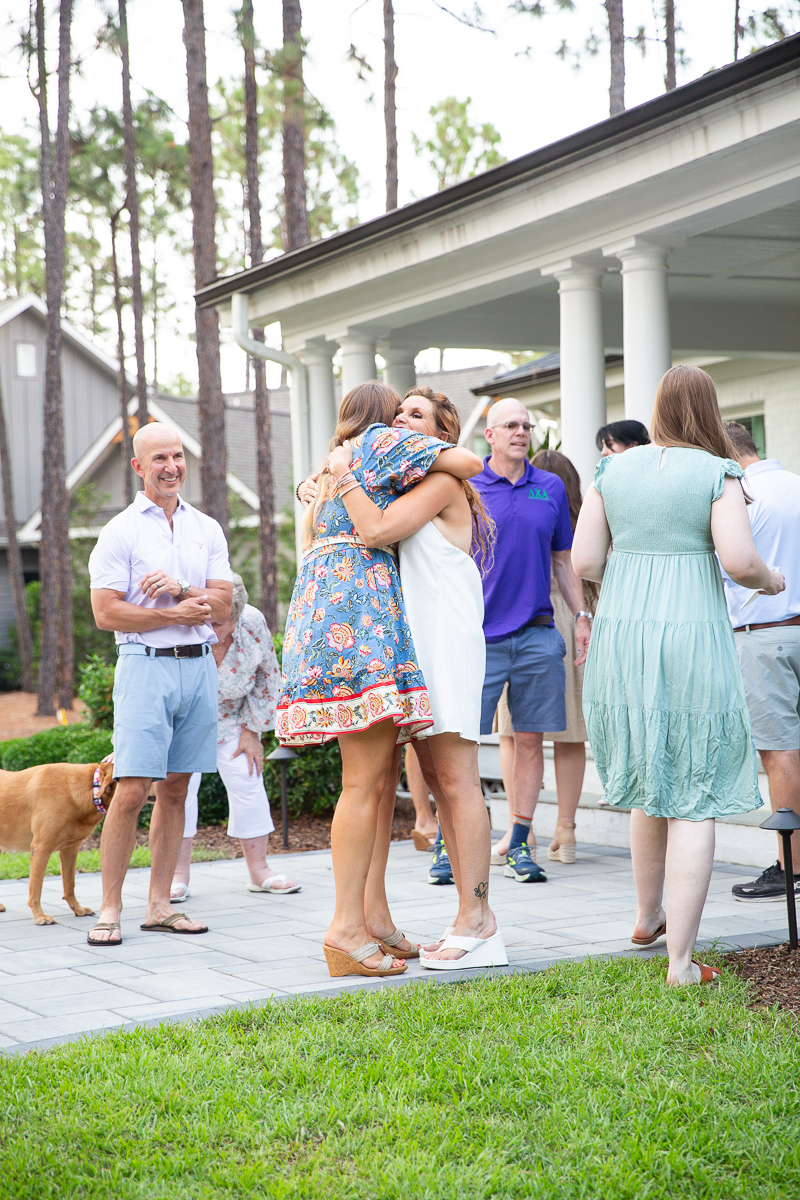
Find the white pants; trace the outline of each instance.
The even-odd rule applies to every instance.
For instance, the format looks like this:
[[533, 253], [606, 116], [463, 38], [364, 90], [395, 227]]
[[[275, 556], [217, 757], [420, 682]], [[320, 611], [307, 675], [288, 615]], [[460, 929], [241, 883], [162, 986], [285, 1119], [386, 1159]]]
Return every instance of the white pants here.
[[[274, 827], [262, 774], [249, 774], [247, 757], [243, 754], [233, 757], [238, 747], [239, 737], [237, 736], [217, 745], [217, 768], [227, 791], [229, 806], [228, 836], [239, 838], [253, 838], [263, 836], [273, 831]], [[184, 838], [193, 837], [197, 832], [198, 793], [202, 775], [194, 772], [191, 777], [186, 797]]]

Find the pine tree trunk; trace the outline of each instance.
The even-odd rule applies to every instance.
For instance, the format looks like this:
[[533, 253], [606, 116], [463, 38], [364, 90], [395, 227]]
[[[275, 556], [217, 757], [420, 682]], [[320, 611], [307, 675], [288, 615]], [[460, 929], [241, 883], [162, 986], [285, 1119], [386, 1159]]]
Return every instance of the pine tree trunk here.
[[41, 642], [37, 715], [52, 715], [57, 684], [61, 706], [71, 707], [73, 678], [72, 610], [72, 572], [69, 536], [69, 508], [66, 480], [61, 362], [61, 314], [65, 259], [65, 214], [68, 179], [69, 137], [70, 32], [73, 0], [61, 0], [59, 15], [58, 112], [55, 154], [53, 158], [47, 110], [44, 0], [37, 0], [37, 49], [39, 72], [39, 107], [41, 138], [41, 172], [45, 237], [45, 281], [47, 300], [45, 387], [43, 421], [43, 453], [40, 561], [41, 597]]
[[122, 300], [116, 248], [116, 239], [118, 222], [121, 210], [117, 210], [111, 217], [111, 249], [112, 275], [114, 294], [114, 306], [117, 324], [118, 392], [122, 425], [121, 434], [121, 447], [125, 505], [130, 505], [133, 500], [134, 488], [131, 461], [133, 453], [128, 413], [128, 387], [125, 370], [124, 335], [122, 313]]
[[[260, 604], [270, 630], [277, 629], [277, 554], [274, 515], [274, 483], [271, 448], [271, 418], [266, 380], [266, 363], [255, 357], [254, 362], [258, 489], [260, 506], [259, 548], [260, 554]], [[244, 53], [245, 69], [245, 152], [250, 261], [251, 267], [262, 261], [263, 253], [259, 183], [259, 164], [258, 97], [256, 75], [253, 0], [243, 0], [240, 33]], [[253, 330], [255, 340], [264, 341], [263, 330]]]
[[300, 0], [283, 0], [283, 40], [282, 66], [284, 107], [283, 122], [283, 156], [285, 231], [285, 250], [290, 251], [307, 244], [310, 240], [307, 206], [305, 168], [305, 115]]
[[[217, 251], [215, 231], [216, 210], [210, 116], [208, 100], [203, 0], [183, 0], [189, 110], [189, 158], [195, 273], [195, 281], [198, 289], [213, 281], [217, 272]], [[200, 441], [202, 450], [201, 481], [203, 507], [207, 514], [217, 520], [228, 538], [229, 514], [227, 483], [227, 454], [225, 438], [225, 413], [221, 385], [218, 317], [214, 308], [196, 308], [196, 340], [199, 380], [198, 400]]]
[[385, 65], [384, 90], [384, 111], [386, 138], [386, 212], [397, 208], [398, 200], [398, 171], [396, 119], [396, 88], [397, 66], [395, 61], [393, 0], [383, 0]]
[[666, 69], [665, 78], [665, 90], [672, 90], [677, 86], [676, 75], [675, 32], [675, 5], [674, 0], [665, 0], [664, 8], [665, 26]]
[[624, 31], [623, 0], [603, 0], [607, 13], [610, 48], [610, 86], [609, 90], [610, 106], [610, 115], [614, 115], [625, 110], [624, 91], [625, 74], [624, 55]]
[[742, 33], [742, 29], [740, 23], [740, 0], [735, 0], [734, 11], [734, 61], [738, 61], [739, 46]]
[[11, 460], [2, 392], [0, 390], [0, 466], [7, 538], [7, 555], [20, 657], [22, 688], [23, 692], [33, 692], [33, 648], [30, 622], [28, 612], [21, 552], [17, 540], [17, 528]]
[[145, 364], [143, 315], [144, 311], [141, 273], [139, 203], [136, 173], [136, 145], [130, 89], [130, 66], [126, 0], [118, 0], [119, 10], [119, 37], [122, 63], [123, 130], [124, 136], [126, 180], [126, 206], [129, 216], [129, 228], [131, 243], [132, 285], [132, 299], [134, 322], [134, 341], [137, 376], [137, 392], [138, 402], [137, 413], [138, 427], [148, 424], [146, 372]]

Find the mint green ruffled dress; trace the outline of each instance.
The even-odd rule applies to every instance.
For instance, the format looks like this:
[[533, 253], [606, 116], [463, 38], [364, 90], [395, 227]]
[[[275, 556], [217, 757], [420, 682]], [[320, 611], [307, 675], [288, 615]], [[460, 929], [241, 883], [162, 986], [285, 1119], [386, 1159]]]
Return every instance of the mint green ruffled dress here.
[[741, 466], [699, 450], [648, 445], [601, 459], [593, 483], [603, 499], [614, 546], [603, 579], [584, 676], [583, 704], [589, 738], [608, 804], [642, 809], [651, 816], [699, 820], [749, 811], [763, 804], [758, 788], [755, 750], [743, 683], [710, 530], [711, 505], [722, 493], [725, 476], [742, 477]]

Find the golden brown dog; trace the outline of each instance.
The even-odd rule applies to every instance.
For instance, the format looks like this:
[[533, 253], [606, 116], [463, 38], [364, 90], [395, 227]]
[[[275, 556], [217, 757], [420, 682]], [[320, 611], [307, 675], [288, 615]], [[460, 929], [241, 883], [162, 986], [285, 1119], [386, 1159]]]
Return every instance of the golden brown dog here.
[[[59, 851], [64, 898], [77, 916], [93, 915], [93, 910], [80, 905], [75, 897], [74, 886], [77, 855], [80, 845], [93, 831], [111, 802], [116, 786], [113, 776], [113, 763], [83, 764], [58, 763], [37, 766], [18, 772], [0, 770], [0, 851], [31, 851], [28, 903], [37, 925], [54, 924], [55, 919], [44, 913], [41, 906], [41, 891], [49, 856]], [[95, 771], [99, 772], [95, 789]]]

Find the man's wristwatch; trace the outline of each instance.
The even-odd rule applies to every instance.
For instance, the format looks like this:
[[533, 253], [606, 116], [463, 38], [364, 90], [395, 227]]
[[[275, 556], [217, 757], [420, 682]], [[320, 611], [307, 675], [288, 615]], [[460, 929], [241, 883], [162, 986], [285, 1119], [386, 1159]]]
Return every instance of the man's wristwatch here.
[[189, 581], [185, 579], [178, 579], [178, 582], [181, 589], [178, 598], [181, 600], [187, 597], [191, 587], [191, 585]]
[[591, 623], [593, 620], [593, 613], [586, 611], [579, 611], [573, 615], [576, 622], [579, 617], [586, 617]]

